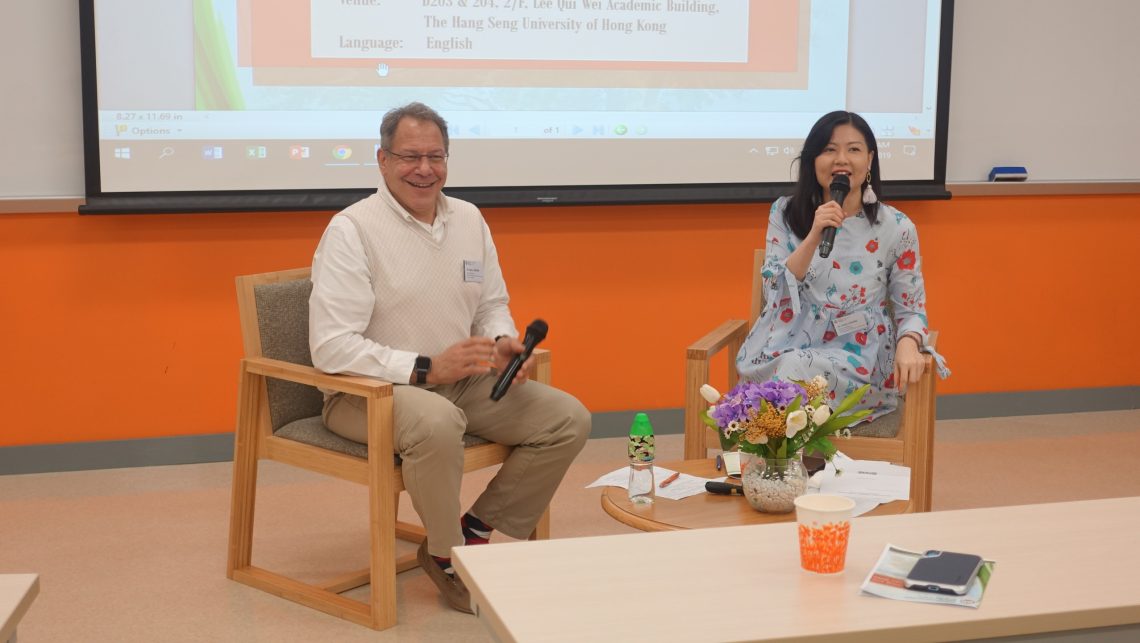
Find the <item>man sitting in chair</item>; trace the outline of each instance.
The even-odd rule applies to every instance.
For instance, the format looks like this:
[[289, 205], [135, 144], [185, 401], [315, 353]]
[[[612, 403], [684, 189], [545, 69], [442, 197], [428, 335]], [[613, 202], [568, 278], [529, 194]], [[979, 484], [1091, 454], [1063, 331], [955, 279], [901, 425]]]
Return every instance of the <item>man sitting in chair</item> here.
[[[580, 452], [591, 430], [591, 415], [575, 397], [538, 382], [524, 383], [534, 360], [525, 361], [507, 394], [498, 403], [489, 399], [496, 380], [492, 367], [500, 371], [524, 349], [508, 307], [508, 295], [489, 229], [476, 206], [441, 194], [447, 175], [449, 141], [446, 121], [425, 104], [413, 103], [387, 112], [381, 123], [381, 148], [376, 152], [382, 179], [377, 192], [333, 216], [313, 257], [310, 309], [310, 346], [314, 366], [325, 372], [364, 375], [401, 385], [394, 387], [394, 447], [401, 457], [403, 480], [428, 535], [418, 554], [419, 562], [453, 608], [470, 613], [470, 596], [450, 566], [451, 547], [487, 542], [493, 528], [517, 539], [531, 534], [573, 459]], [[464, 433], [515, 447], [485, 491], [461, 518], [459, 494], [463, 469]], [[365, 399], [357, 395], [326, 395], [322, 417], [329, 430], [353, 441], [367, 442]]]

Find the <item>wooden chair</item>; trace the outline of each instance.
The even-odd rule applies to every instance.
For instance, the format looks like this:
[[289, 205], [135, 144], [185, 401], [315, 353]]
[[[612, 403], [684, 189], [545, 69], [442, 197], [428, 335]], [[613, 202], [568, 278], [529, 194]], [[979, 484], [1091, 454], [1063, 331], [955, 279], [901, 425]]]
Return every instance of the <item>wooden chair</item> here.
[[[853, 436], [849, 439], [838, 438], [834, 441], [839, 450], [856, 459], [884, 460], [908, 466], [911, 471], [911, 482], [909, 512], [925, 512], [931, 509], [935, 407], [935, 371], [932, 357], [925, 354], [926, 366], [920, 381], [907, 387], [905, 398], [896, 411], [872, 422], [859, 425], [852, 429]], [[749, 330], [759, 316], [764, 304], [763, 280], [761, 272], [764, 261], [764, 250], [756, 250], [754, 254], [751, 308], [749, 321], [729, 320], [688, 347], [686, 353], [685, 409], [684, 418], [684, 459], [702, 459], [708, 457], [709, 437], [713, 436], [711, 445], [719, 445], [714, 432], [701, 421], [698, 413], [709, 405], [700, 395], [699, 388], [709, 381], [710, 359], [722, 350], [727, 353], [728, 384], [730, 388], [738, 382], [735, 360]], [[937, 332], [930, 332], [931, 345], [937, 340]]]
[[[308, 268], [239, 277], [236, 281], [245, 357], [241, 360], [227, 576], [234, 580], [374, 629], [385, 629], [396, 623], [396, 573], [417, 567], [415, 552], [395, 558], [395, 538], [419, 544], [426, 538], [422, 526], [397, 520], [398, 498], [404, 487], [398, 457], [393, 456], [392, 384], [364, 377], [326, 374], [312, 367], [308, 343], [308, 301], [312, 286]], [[258, 459], [274, 460], [368, 486], [370, 557], [370, 568], [309, 585], [251, 564]], [[368, 445], [346, 440], [328, 430], [321, 421], [322, 395], [317, 386], [367, 398]], [[466, 435], [465, 472], [503, 463], [512, 448]], [[533, 379], [550, 382], [550, 352], [535, 350], [537, 365]], [[365, 603], [345, 597], [340, 593], [371, 583], [370, 599]], [[541, 518], [531, 538], [549, 538], [549, 510]]]

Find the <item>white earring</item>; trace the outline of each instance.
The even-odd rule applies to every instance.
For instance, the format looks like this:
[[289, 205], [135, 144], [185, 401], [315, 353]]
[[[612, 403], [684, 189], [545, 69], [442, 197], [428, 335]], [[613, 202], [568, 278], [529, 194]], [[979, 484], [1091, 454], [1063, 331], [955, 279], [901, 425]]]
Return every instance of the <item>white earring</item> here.
[[875, 203], [877, 201], [877, 197], [871, 185], [869, 176], [862, 191], [862, 200], [863, 204], [867, 205]]

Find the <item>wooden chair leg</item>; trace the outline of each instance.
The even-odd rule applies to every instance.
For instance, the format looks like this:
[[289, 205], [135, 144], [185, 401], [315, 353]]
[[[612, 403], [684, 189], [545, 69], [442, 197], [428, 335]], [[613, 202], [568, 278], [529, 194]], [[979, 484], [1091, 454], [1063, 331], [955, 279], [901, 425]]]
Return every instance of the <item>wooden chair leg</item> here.
[[550, 510], [548, 506], [537, 523], [533, 532], [529, 537], [529, 540], [545, 540], [550, 538]]
[[[396, 539], [412, 542], [418, 545], [426, 539], [426, 535], [422, 527], [401, 522], [398, 517], [400, 492], [395, 492], [393, 500], [393, 516], [394, 530]], [[395, 558], [395, 568], [397, 574], [419, 568], [417, 553], [413, 552]]]
[[392, 400], [391, 396], [380, 398], [372, 397], [367, 400], [369, 459], [370, 555], [371, 585], [370, 606], [373, 628], [379, 630], [394, 626], [397, 618], [396, 605], [396, 563], [395, 556], [397, 496], [392, 490], [393, 467], [391, 426]]
[[235, 432], [234, 463], [231, 499], [229, 545], [227, 564], [227, 577], [233, 579], [235, 570], [248, 568], [251, 564], [257, 473], [257, 436], [258, 404], [264, 385], [264, 378], [249, 373], [242, 367], [239, 384], [239, 405], [237, 426]]

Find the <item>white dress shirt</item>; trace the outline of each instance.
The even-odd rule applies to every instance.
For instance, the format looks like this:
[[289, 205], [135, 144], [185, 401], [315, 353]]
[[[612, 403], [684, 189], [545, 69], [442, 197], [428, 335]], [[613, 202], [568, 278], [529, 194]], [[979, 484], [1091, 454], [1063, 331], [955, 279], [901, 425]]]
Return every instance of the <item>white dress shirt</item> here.
[[[368, 326], [375, 302], [364, 246], [356, 227], [347, 217], [335, 216], [325, 230], [314, 256], [312, 275], [313, 293], [310, 299], [310, 344], [314, 366], [324, 372], [363, 375], [394, 383], [410, 382], [417, 353], [383, 345], [361, 335]], [[484, 262], [483, 291], [474, 328], [490, 337], [519, 335], [507, 307], [509, 298], [489, 230], [484, 220]], [[441, 197], [433, 225], [425, 224], [397, 206], [401, 216], [428, 230], [437, 243], [445, 237], [449, 211], [445, 198]], [[390, 198], [382, 184], [379, 193]]]

